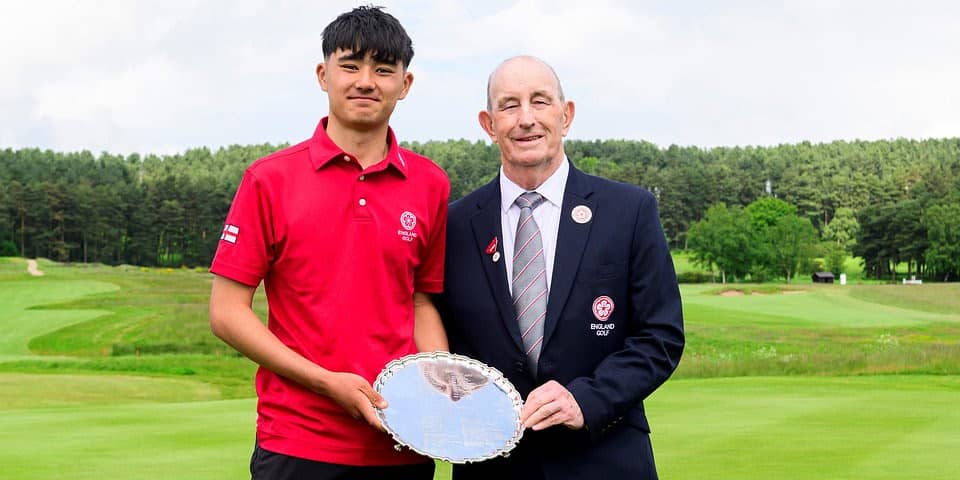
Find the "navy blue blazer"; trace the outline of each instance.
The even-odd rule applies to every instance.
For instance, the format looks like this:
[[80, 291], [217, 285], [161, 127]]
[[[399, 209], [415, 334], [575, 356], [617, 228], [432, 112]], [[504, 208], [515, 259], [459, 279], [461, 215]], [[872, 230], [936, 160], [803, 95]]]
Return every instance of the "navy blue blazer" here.
[[[655, 197], [639, 187], [584, 174], [571, 165], [564, 195], [537, 378], [525, 366], [523, 348], [509, 290], [503, 258], [495, 262], [489, 248], [494, 238], [501, 257], [503, 232], [501, 222], [499, 177], [449, 207], [444, 293], [438, 302], [452, 351], [475, 358], [503, 372], [525, 399], [531, 390], [552, 379], [569, 389], [582, 409], [586, 428], [576, 432], [560, 425], [540, 432], [526, 431], [518, 447], [506, 458], [454, 467], [454, 478], [513, 478], [524, 472], [543, 473], [545, 479], [620, 478], [656, 478], [643, 400], [665, 382], [678, 365], [684, 345], [681, 300], [672, 261], [659, 220]], [[573, 221], [573, 209], [579, 206], [588, 207], [593, 217], [584, 223]]]

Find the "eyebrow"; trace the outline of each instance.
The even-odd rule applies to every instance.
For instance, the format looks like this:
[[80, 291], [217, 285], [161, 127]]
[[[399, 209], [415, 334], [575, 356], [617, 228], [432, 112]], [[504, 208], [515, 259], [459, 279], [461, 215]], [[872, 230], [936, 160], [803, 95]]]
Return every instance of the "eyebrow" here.
[[[507, 102], [512, 101], [518, 101], [520, 96], [513, 94], [507, 94], [503, 96], [496, 99], [496, 104], [500, 106]], [[537, 90], [531, 93], [531, 98], [543, 97], [552, 100], [557, 98], [548, 91], [544, 90]]]

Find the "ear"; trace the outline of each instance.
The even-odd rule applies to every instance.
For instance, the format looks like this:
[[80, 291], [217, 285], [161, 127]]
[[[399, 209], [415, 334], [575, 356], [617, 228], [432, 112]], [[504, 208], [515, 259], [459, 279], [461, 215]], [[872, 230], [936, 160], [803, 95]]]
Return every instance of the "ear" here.
[[573, 120], [575, 112], [575, 105], [573, 101], [566, 101], [563, 107], [563, 124], [562, 135], [566, 136], [569, 130]]
[[403, 87], [401, 92], [398, 98], [400, 100], [404, 99], [412, 85], [414, 78], [413, 74], [410, 72], [404, 71], [403, 76]]
[[493, 124], [493, 119], [490, 113], [486, 110], [481, 110], [478, 115], [478, 119], [481, 127], [488, 135], [494, 144], [498, 143], [496, 135]]
[[317, 78], [322, 90], [326, 92], [327, 90], [327, 84], [325, 78], [325, 74], [326, 68], [325, 63], [319, 63], [316, 67], [316, 72]]

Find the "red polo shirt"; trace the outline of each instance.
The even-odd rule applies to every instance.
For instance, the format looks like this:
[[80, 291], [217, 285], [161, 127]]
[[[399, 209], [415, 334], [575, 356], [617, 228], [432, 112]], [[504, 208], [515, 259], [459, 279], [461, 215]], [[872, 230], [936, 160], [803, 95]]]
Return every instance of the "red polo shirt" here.
[[[449, 183], [443, 171], [428, 159], [399, 147], [391, 129], [389, 153], [384, 160], [365, 169], [328, 138], [323, 119], [311, 139], [258, 160], [247, 169], [232, 204], [211, 269], [214, 273], [254, 287], [263, 280], [269, 305], [268, 327], [285, 345], [328, 370], [357, 373], [372, 383], [388, 361], [416, 352], [412, 298], [414, 291], [436, 293], [442, 290], [445, 235]], [[256, 378], [258, 401], [257, 438], [262, 449], [323, 462], [353, 465], [394, 465], [424, 462], [424, 458], [407, 452], [397, 453], [389, 436], [349, 416], [335, 402], [261, 367]]]

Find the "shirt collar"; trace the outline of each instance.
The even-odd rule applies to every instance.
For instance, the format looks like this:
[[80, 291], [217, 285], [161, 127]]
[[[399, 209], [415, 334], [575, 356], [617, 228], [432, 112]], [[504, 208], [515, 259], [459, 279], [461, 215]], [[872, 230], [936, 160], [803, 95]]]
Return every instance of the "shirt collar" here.
[[[326, 132], [326, 127], [329, 117], [324, 117], [317, 126], [313, 136], [309, 142], [309, 149], [312, 166], [317, 170], [328, 164], [332, 160], [339, 159], [348, 154], [330, 139]], [[406, 177], [408, 166], [400, 151], [399, 145], [392, 129], [388, 127], [388, 134], [390, 145], [387, 155], [383, 161], [371, 166], [368, 170], [372, 172], [384, 170], [392, 165], [402, 176]]]
[[[534, 190], [541, 194], [545, 199], [559, 208], [562, 208], [563, 196], [569, 171], [568, 159], [565, 157], [559, 168], [545, 181], [541, 185]], [[507, 212], [519, 196], [527, 191], [513, 182], [505, 175], [501, 165], [500, 172], [500, 176], [501, 202], [502, 212]]]

